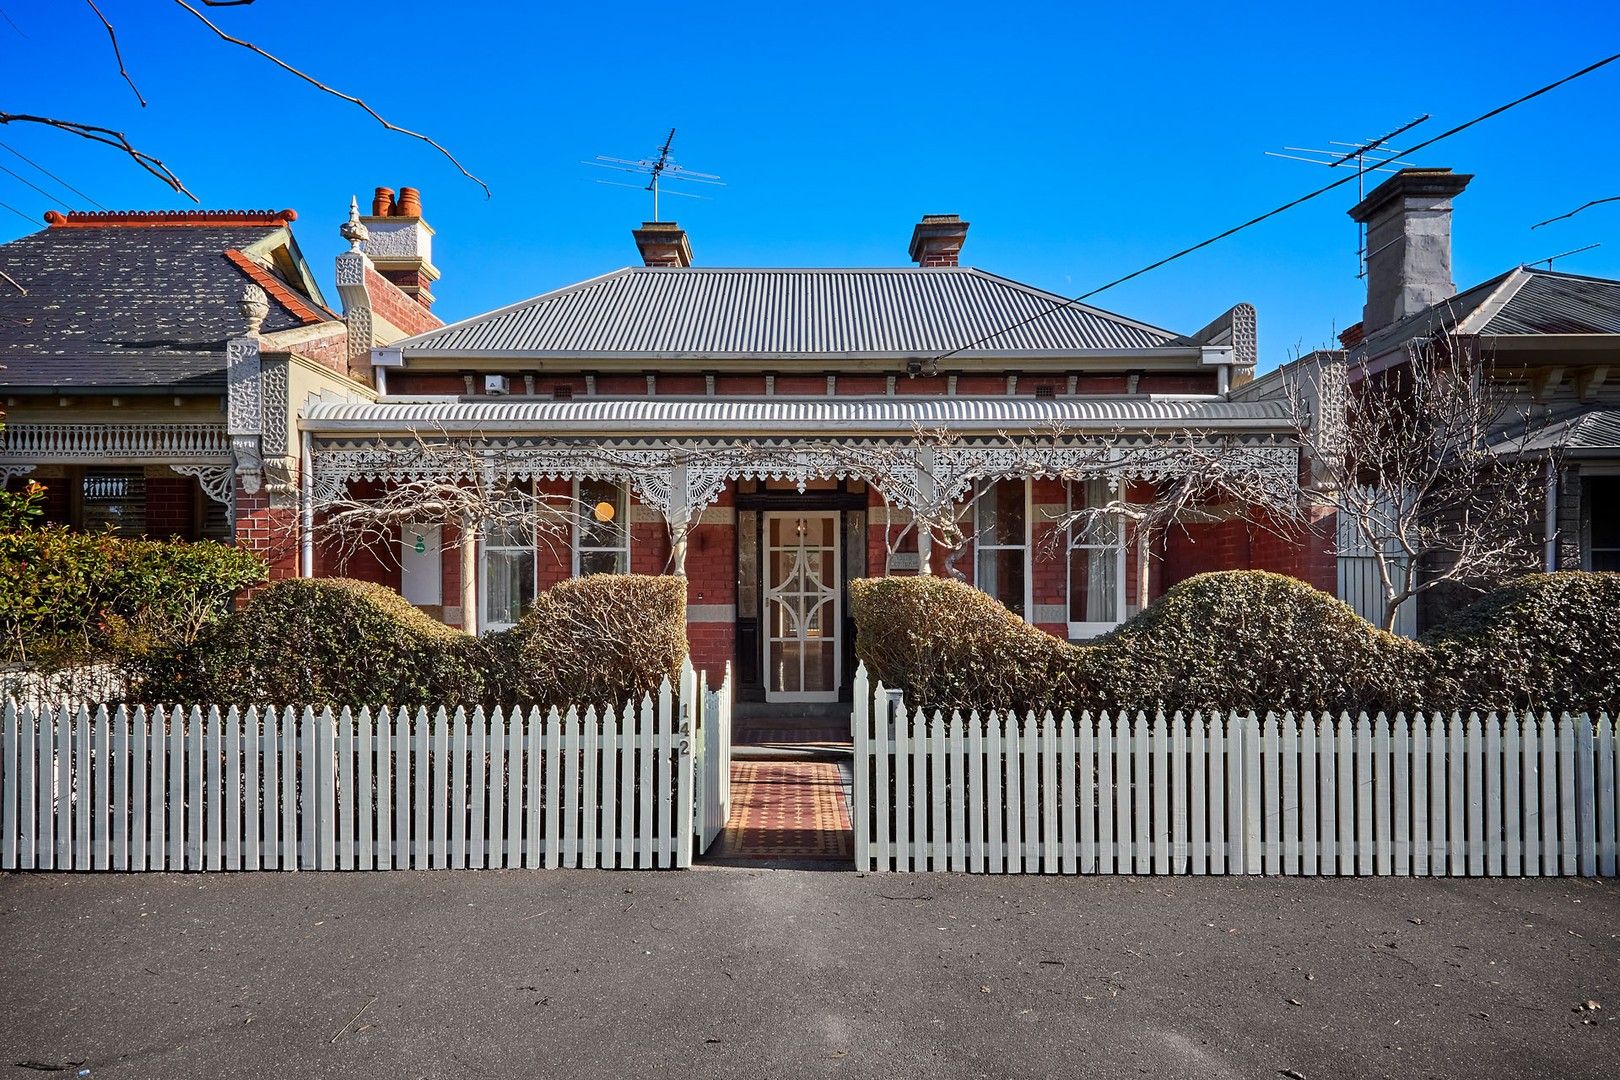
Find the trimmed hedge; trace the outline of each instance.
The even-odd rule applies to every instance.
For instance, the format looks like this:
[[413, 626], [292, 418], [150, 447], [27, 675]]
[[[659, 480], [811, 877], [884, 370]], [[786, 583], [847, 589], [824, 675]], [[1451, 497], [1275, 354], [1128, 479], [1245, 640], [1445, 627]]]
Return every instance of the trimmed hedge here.
[[1182, 582], [1120, 628], [1088, 644], [1070, 645], [1037, 630], [970, 585], [937, 578], [885, 578], [851, 583], [858, 652], [874, 678], [905, 690], [909, 702], [931, 708], [1181, 708], [1343, 710], [1539, 707], [1613, 711], [1620, 706], [1620, 574], [1559, 573], [1519, 579], [1492, 594], [1444, 630], [1416, 642], [1390, 635], [1361, 619], [1344, 603], [1296, 579], [1260, 571], [1229, 571], [1200, 575]]
[[0, 534], [0, 627], [4, 662], [48, 669], [142, 653], [189, 643], [229, 612], [236, 593], [266, 579], [266, 566], [258, 555], [210, 540], [191, 543], [126, 539], [109, 534], [74, 533], [58, 525], [45, 528]]
[[930, 707], [1029, 707], [1049, 701], [1054, 687], [1064, 686], [1074, 647], [1030, 626], [989, 595], [961, 582], [936, 576], [864, 578], [850, 582], [851, 608], [857, 631], [856, 650], [873, 680], [905, 691], [908, 701]]
[[541, 594], [517, 626], [486, 638], [491, 660], [486, 697], [496, 701], [550, 704], [613, 704], [620, 707], [628, 699], [656, 693], [664, 676], [675, 682], [687, 653], [685, 626], [686, 582], [685, 577], [621, 574], [597, 574], [562, 582]]
[[599, 575], [561, 584], [541, 595], [519, 626], [478, 639], [433, 620], [387, 586], [338, 578], [281, 581], [269, 587], [191, 646], [144, 660], [135, 696], [148, 701], [354, 705], [621, 704], [627, 697], [655, 690], [664, 674], [676, 675], [685, 656], [685, 579], [628, 575]]
[[1492, 592], [1438, 632], [1421, 639], [1434, 658], [1447, 699], [1469, 707], [1615, 712], [1620, 705], [1620, 573], [1561, 572], [1530, 575], [1510, 582]]
[[1164, 705], [1182, 708], [1297, 709], [1408, 709], [1421, 706], [1431, 664], [1421, 646], [1371, 626], [1343, 602], [1297, 579], [1262, 571], [1226, 571], [1198, 575], [1175, 586], [1136, 617], [1089, 645], [1073, 646], [1073, 693], [1080, 701]]

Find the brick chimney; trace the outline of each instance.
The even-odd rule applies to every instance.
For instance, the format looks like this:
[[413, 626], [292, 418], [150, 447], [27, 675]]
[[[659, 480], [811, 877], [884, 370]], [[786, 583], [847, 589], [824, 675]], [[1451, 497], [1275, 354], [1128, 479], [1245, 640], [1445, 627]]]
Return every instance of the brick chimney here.
[[1404, 168], [1372, 191], [1348, 215], [1366, 227], [1366, 264], [1367, 294], [1362, 323], [1363, 334], [1367, 336], [1456, 294], [1452, 278], [1451, 223], [1452, 198], [1464, 190], [1473, 177], [1446, 169]]
[[431, 260], [431, 245], [434, 232], [423, 219], [419, 190], [403, 186], [397, 194], [387, 186], [375, 189], [371, 214], [360, 218], [369, 234], [362, 247], [378, 272], [424, 308], [430, 309], [435, 299], [430, 287], [441, 276]]
[[632, 232], [645, 266], [652, 267], [684, 268], [692, 266], [692, 254], [687, 235], [684, 229], [674, 222], [644, 222], [640, 228]]
[[914, 228], [909, 249], [910, 258], [921, 267], [956, 267], [959, 263], [959, 257], [970, 223], [963, 222], [957, 214], [928, 214]]

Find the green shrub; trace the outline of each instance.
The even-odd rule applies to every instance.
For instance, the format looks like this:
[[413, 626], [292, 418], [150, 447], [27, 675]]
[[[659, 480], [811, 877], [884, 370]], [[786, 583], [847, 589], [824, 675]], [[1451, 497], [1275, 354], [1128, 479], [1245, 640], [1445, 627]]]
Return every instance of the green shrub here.
[[541, 594], [517, 626], [486, 638], [491, 667], [486, 696], [494, 701], [548, 704], [622, 704], [626, 699], [656, 692], [664, 676], [676, 681], [687, 652], [685, 629], [686, 579], [673, 576], [598, 574], [562, 582]]
[[191, 646], [146, 659], [137, 696], [149, 701], [339, 705], [621, 704], [629, 697], [656, 691], [663, 676], [677, 677], [685, 653], [685, 579], [631, 575], [598, 575], [559, 584], [541, 595], [518, 626], [477, 639], [432, 619], [387, 586], [346, 579], [289, 580], [273, 584]]
[[1298, 579], [1262, 571], [1228, 571], [1202, 574], [1183, 581], [1121, 627], [1090, 644], [1074, 647], [1070, 692], [1078, 702], [1183, 708], [1341, 710], [1410, 708], [1421, 705], [1429, 664], [1422, 647], [1373, 627], [1342, 602]]
[[5, 662], [44, 669], [117, 658], [189, 644], [230, 610], [233, 598], [242, 589], [265, 580], [266, 568], [260, 557], [241, 549], [208, 541], [191, 543], [124, 539], [108, 534], [83, 534], [54, 526], [36, 530], [0, 533], [0, 621]]
[[1494, 709], [1620, 710], [1620, 574], [1567, 572], [1526, 576], [1493, 592], [1441, 630], [1414, 641], [1387, 634], [1358, 617], [1347, 605], [1297, 579], [1260, 571], [1228, 571], [1188, 578], [1112, 633], [1085, 644], [1070, 645], [1039, 631], [968, 585], [934, 578], [888, 578], [851, 583], [858, 653], [874, 679], [904, 690], [910, 702], [932, 708], [1180, 708], [1332, 710]]
[[1441, 694], [1449, 708], [1528, 708], [1577, 711], [1620, 710], [1620, 573], [1561, 572], [1531, 575], [1511, 581], [1486, 596], [1438, 632], [1421, 639], [1435, 660]]
[[300, 704], [473, 705], [481, 699], [484, 676], [480, 642], [431, 618], [385, 586], [356, 580], [329, 578], [278, 581], [257, 594], [245, 607], [211, 629], [190, 647], [151, 657], [139, 666], [136, 696], [151, 701]]
[[1050, 702], [1053, 686], [1069, 664], [1072, 647], [1027, 624], [990, 596], [962, 582], [930, 576], [863, 579], [850, 582], [852, 614], [857, 628], [857, 653], [873, 680], [905, 691], [908, 702], [937, 708], [1027, 708]]
[[1340, 708], [1411, 707], [1423, 682], [1425, 655], [1420, 647], [1373, 628], [1342, 603], [1295, 579], [1265, 572], [1235, 571], [1201, 575], [1183, 582], [1116, 631], [1088, 644], [1070, 645], [1034, 628], [970, 585], [929, 577], [875, 579], [852, 583], [852, 605], [857, 628], [857, 652], [875, 678], [904, 689], [909, 701], [931, 708], [1153, 708]]

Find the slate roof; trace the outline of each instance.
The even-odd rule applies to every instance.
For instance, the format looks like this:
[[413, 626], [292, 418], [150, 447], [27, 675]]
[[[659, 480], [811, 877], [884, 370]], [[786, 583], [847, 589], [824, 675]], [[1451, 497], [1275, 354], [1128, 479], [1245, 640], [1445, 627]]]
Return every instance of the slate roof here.
[[1449, 326], [1461, 334], [1486, 336], [1592, 334], [1620, 334], [1620, 281], [1525, 267], [1521, 266], [1477, 285], [1375, 333], [1351, 349], [1351, 358], [1377, 358], [1408, 342], [1429, 337]]
[[1057, 422], [1069, 429], [1149, 429], [1162, 425], [1204, 428], [1268, 430], [1289, 425], [1288, 410], [1282, 401], [1235, 402], [1213, 398], [1121, 397], [926, 397], [688, 398], [464, 401], [420, 399], [365, 402], [344, 399], [316, 400], [304, 410], [304, 427], [323, 432], [386, 430], [471, 431], [506, 429], [645, 434], [664, 428], [686, 432], [705, 430], [729, 433], [780, 430], [787, 432], [817, 430], [894, 432], [916, 426], [993, 432], [1010, 427], [1030, 428]]
[[[242, 330], [238, 301], [249, 277], [224, 254], [231, 249], [253, 254], [292, 241], [286, 224], [133, 224], [113, 220], [104, 225], [54, 226], [0, 246], [0, 269], [28, 292], [24, 295], [0, 278], [0, 388], [58, 390], [94, 387], [157, 391], [211, 391], [224, 387], [224, 340]], [[321, 306], [319, 297], [302, 313], [272, 296], [263, 331], [269, 333], [309, 324], [310, 313], [335, 318]]]
[[966, 355], [1060, 354], [1154, 349], [1180, 343], [1173, 332], [1079, 304], [1052, 311], [1066, 299], [974, 268], [815, 269], [655, 268], [633, 266], [404, 340], [396, 345], [408, 356], [514, 356], [590, 358], [706, 359], [881, 358], [927, 356], [950, 350], [1039, 313], [1041, 317], [998, 336]]

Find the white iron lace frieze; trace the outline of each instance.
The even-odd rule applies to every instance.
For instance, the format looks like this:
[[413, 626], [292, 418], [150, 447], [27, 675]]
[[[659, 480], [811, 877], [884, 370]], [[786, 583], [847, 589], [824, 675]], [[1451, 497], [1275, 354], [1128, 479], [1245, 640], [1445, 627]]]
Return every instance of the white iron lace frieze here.
[[1215, 460], [1222, 469], [1255, 474], [1282, 492], [1297, 481], [1298, 448], [1279, 444], [1209, 443], [1193, 453], [1183, 444], [1144, 437], [1140, 442], [956, 445], [935, 449], [931, 477], [938, 492], [930, 497], [922, 494], [921, 447], [908, 441], [717, 443], [713, 441], [674, 442], [663, 445], [512, 440], [350, 442], [317, 444], [313, 451], [313, 481], [317, 499], [332, 499], [352, 480], [415, 481], [433, 478], [474, 482], [477, 476], [532, 481], [608, 480], [628, 483], [642, 504], [668, 517], [674, 503], [671, 487], [678, 466], [685, 470], [687, 510], [697, 515], [718, 499], [728, 480], [745, 479], [793, 483], [803, 490], [814, 479], [861, 479], [876, 487], [891, 508], [914, 511], [942, 498], [962, 499], [977, 480], [1010, 477], [1103, 477], [1114, 483], [1126, 479], [1152, 481], [1172, 479]]
[[1269, 488], [1282, 494], [1298, 482], [1298, 447], [1273, 443], [1159, 440], [1147, 437], [1117, 442], [1006, 445], [958, 445], [935, 451], [934, 479], [941, 497], [963, 499], [977, 481], [1010, 478], [1066, 477], [1157, 482], [1179, 478], [1199, 467], [1251, 474]]

